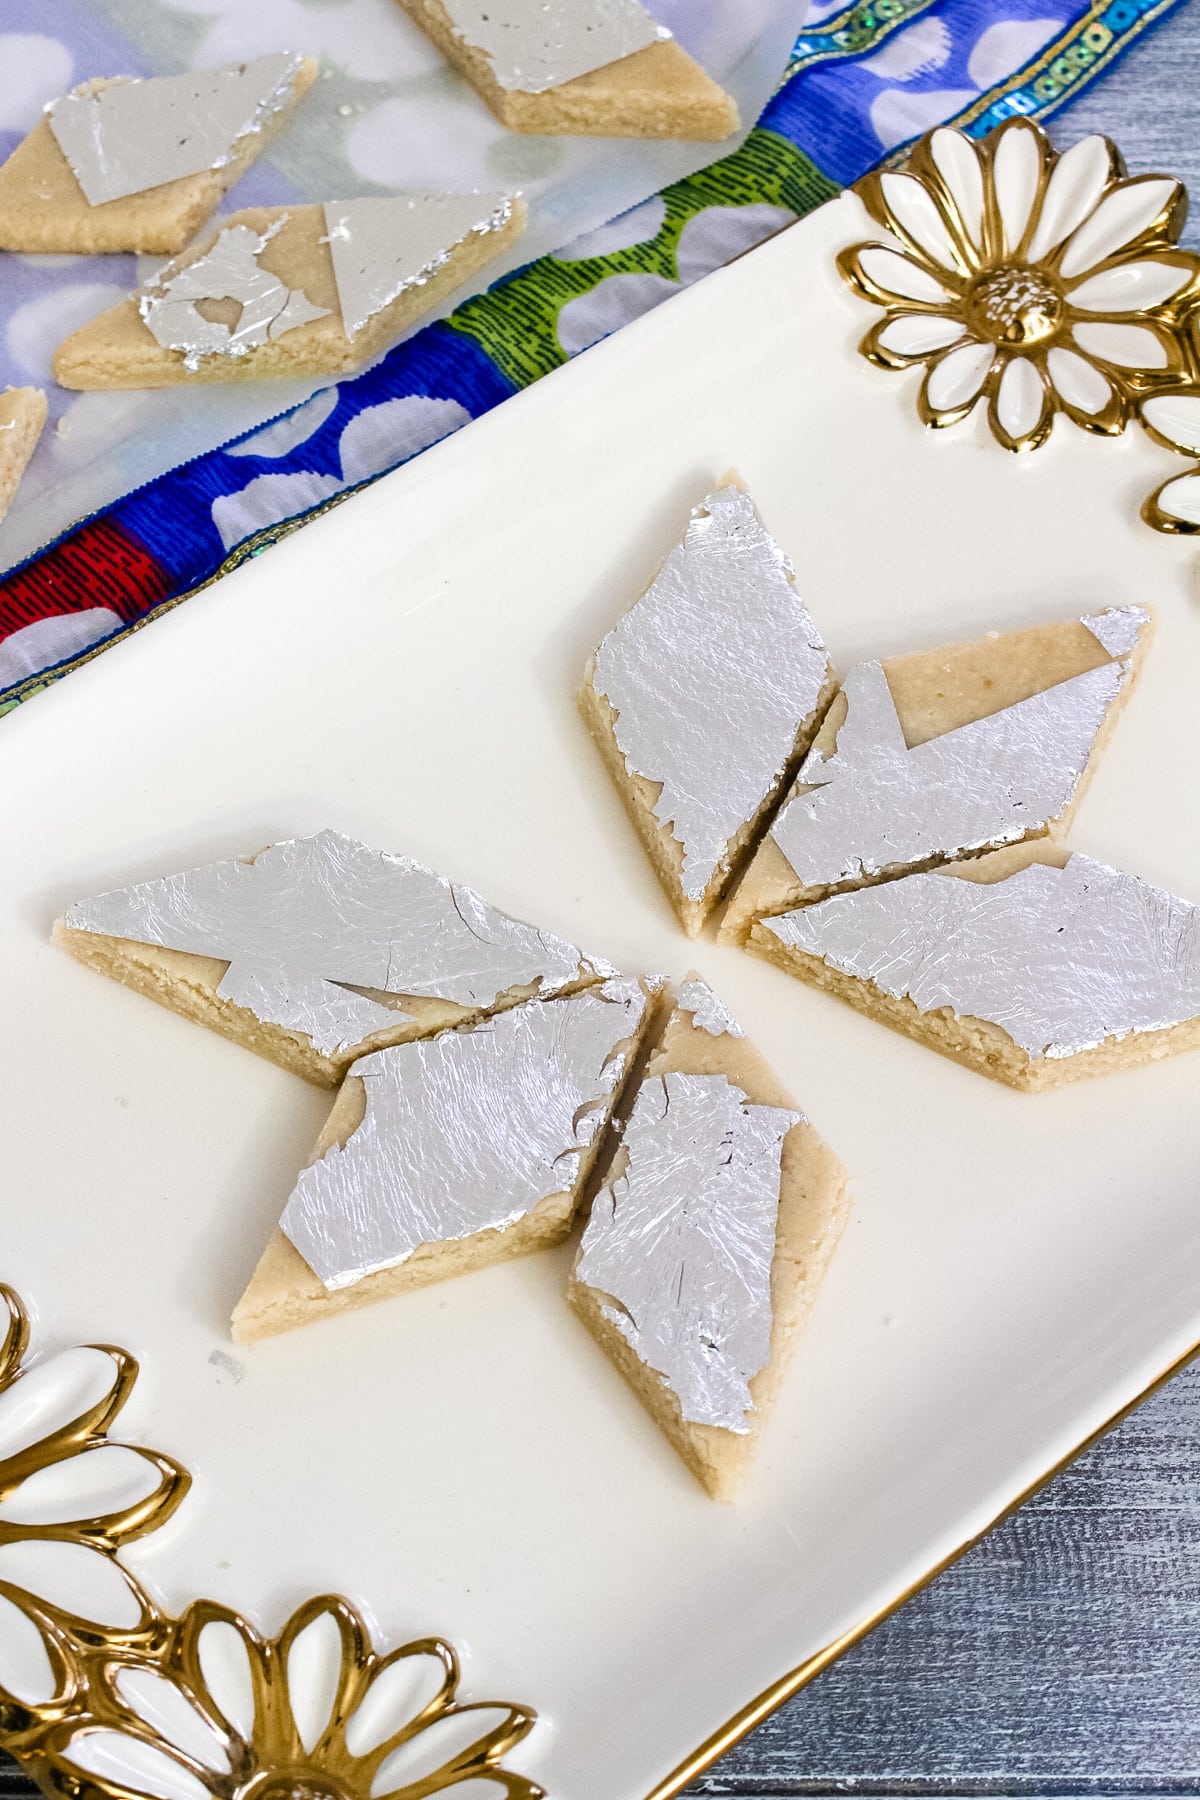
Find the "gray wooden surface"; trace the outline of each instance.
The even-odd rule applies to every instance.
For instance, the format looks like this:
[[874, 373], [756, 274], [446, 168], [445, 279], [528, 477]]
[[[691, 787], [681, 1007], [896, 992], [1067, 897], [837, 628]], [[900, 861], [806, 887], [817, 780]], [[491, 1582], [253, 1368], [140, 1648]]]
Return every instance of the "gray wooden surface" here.
[[[689, 1795], [755, 1796], [761, 1800], [837, 1792], [901, 1796], [1191, 1795], [1200, 1793], [1200, 1364], [1179, 1377], [984, 1542], [719, 1763]], [[1200, 0], [1190, 0], [1142, 40], [1098, 86], [1056, 117], [1051, 130], [1060, 146], [1098, 129], [1119, 140], [1132, 172], [1161, 169], [1184, 177], [1197, 203], [1184, 240], [1200, 248]], [[33, 1793], [0, 1756], [0, 1797]]]

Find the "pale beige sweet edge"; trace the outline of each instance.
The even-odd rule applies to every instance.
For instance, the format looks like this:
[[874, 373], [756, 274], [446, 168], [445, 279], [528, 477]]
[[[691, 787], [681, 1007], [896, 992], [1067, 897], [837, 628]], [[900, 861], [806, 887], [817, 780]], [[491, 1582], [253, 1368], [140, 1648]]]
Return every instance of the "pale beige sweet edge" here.
[[[883, 660], [882, 665], [906, 742], [910, 748], [992, 714], [1080, 674], [1124, 658], [1110, 656], [1090, 629], [1075, 619]], [[942, 856], [840, 883], [807, 887], [799, 880], [779, 845], [768, 834], [761, 842], [731, 898], [719, 931], [720, 940], [744, 945], [756, 920], [896, 876], [947, 866], [954, 858]], [[1049, 827], [1035, 826], [1022, 841], [1060, 838], [1068, 830], [1090, 778], [1101, 757], [1134, 686], [1155, 631], [1156, 621], [1152, 613], [1129, 657], [1131, 672], [1108, 710], [1070, 804]], [[840, 692], [830, 706], [813, 744], [825, 757], [832, 753], [848, 707]], [[961, 860], [991, 854], [986, 851], [964, 851]]]
[[0, 392], [0, 521], [4, 517], [40, 437], [47, 417], [47, 401], [43, 391], [34, 387], [19, 387]]
[[[53, 940], [85, 964], [192, 1021], [206, 1026], [320, 1087], [337, 1087], [354, 1061], [371, 1051], [429, 1036], [443, 1029], [471, 1024], [537, 996], [538, 983], [509, 988], [489, 1005], [471, 1008], [443, 999], [360, 990], [371, 999], [397, 1007], [397, 1026], [376, 1032], [336, 1054], [319, 1053], [306, 1035], [261, 1021], [253, 1012], [220, 996], [216, 991], [229, 966], [227, 961], [70, 928], [62, 919], [53, 926]], [[577, 980], [561, 992], [572, 993], [604, 979], [583, 963]]]
[[[679, 1400], [657, 1372], [647, 1366], [602, 1309], [610, 1297], [570, 1277], [568, 1302], [708, 1494], [725, 1502], [736, 1500], [772, 1409], [795, 1344], [808, 1318], [850, 1213], [851, 1201], [845, 1167], [808, 1121], [793, 1126], [784, 1139], [776, 1249], [771, 1275], [772, 1322], [770, 1360], [749, 1382], [753, 1405], [745, 1434], [683, 1420]], [[737, 1085], [752, 1103], [797, 1108], [761, 1054], [746, 1038], [710, 1034], [692, 1023], [690, 1014], [676, 1009], [647, 1065], [647, 1077], [670, 1073], [719, 1074]], [[620, 1172], [622, 1152], [619, 1148], [604, 1178]]]
[[[91, 206], [45, 118], [40, 121], [0, 168], [0, 249], [28, 253], [112, 253], [176, 254], [184, 248], [228, 191], [288, 122], [294, 106], [316, 79], [318, 63], [306, 56], [286, 102], [267, 116], [260, 129], [246, 133], [236, 142], [231, 160], [222, 167], [179, 178], [143, 192]], [[96, 93], [114, 84], [112, 77], [84, 82], [75, 92]]]
[[[757, 920], [745, 945], [750, 952], [850, 1004], [854, 1009], [956, 1062], [1024, 1092], [1045, 1091], [1087, 1078], [1124, 1070], [1200, 1048], [1200, 1017], [1165, 1029], [1115, 1038], [1066, 1058], [1032, 1057], [997, 1024], [944, 1008], [921, 1012], [910, 998], [889, 996], [875, 982], [843, 974], [818, 957], [785, 945]], [[940, 876], [986, 883], [998, 881], [1035, 862], [1064, 867], [1071, 853], [1068, 847], [1053, 841], [1033, 839], [960, 865], [939, 870]]]
[[724, 140], [740, 127], [736, 102], [673, 40], [658, 42], [617, 61], [538, 94], [505, 88], [497, 81], [488, 56], [460, 38], [440, 0], [398, 0], [406, 12], [422, 28], [454, 68], [467, 79], [501, 122], [513, 132], [540, 135], [665, 138], [712, 142]]
[[[81, 390], [156, 388], [180, 384], [233, 382], [353, 372], [383, 353], [405, 330], [515, 241], [524, 229], [527, 209], [521, 197], [512, 197], [510, 218], [494, 231], [470, 233], [450, 250], [446, 263], [421, 284], [411, 286], [371, 317], [351, 340], [344, 331], [322, 205], [243, 209], [216, 223], [158, 276], [160, 281], [204, 255], [223, 229], [244, 224], [261, 235], [281, 219], [285, 221], [259, 254], [258, 264], [327, 312], [240, 356], [208, 355], [194, 372], [184, 368], [184, 352], [162, 348], [139, 316], [137, 293], [81, 327], [58, 347], [53, 364], [54, 376], [64, 387]], [[210, 316], [217, 317], [221, 303], [215, 303]]]
[[[404, 1262], [373, 1274], [348, 1287], [328, 1291], [282, 1231], [275, 1229], [231, 1318], [233, 1341], [247, 1344], [440, 1281], [555, 1245], [566, 1239], [606, 1138], [608, 1123], [632, 1083], [659, 1004], [648, 986], [649, 1004], [635, 1034], [624, 1043], [628, 1058], [624, 1079], [608, 1105], [591, 1144], [581, 1152], [573, 1187], [543, 1199], [524, 1217], [506, 1228], [481, 1231], [465, 1238], [419, 1246]], [[365, 1116], [365, 1086], [353, 1073], [346, 1079], [309, 1161], [318, 1162], [335, 1144], [343, 1147]]]
[[[753, 815], [741, 826], [730, 843], [730, 851], [699, 900], [690, 899], [682, 892], [683, 848], [668, 824], [660, 824], [653, 811], [663, 785], [629, 771], [616, 739], [617, 713], [594, 686], [597, 653], [592, 653], [576, 696], [577, 706], [647, 852], [659, 880], [687, 937], [695, 938], [741, 872], [742, 866], [769, 822], [782, 797], [790, 788], [800, 763], [818, 737], [818, 727], [837, 691], [839, 681], [831, 666], [814, 710], [800, 724], [787, 763]], [[717, 487], [746, 488], [735, 470], [724, 475]], [[642, 593], [647, 592], [661, 571], [661, 566]]]

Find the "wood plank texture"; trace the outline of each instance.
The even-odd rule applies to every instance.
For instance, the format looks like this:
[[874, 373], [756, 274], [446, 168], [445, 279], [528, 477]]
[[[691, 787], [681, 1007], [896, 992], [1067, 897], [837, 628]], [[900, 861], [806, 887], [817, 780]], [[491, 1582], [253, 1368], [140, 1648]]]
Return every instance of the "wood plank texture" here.
[[[1200, 1792], [1200, 1371], [1198, 1366], [1178, 1378], [1018, 1514], [724, 1759], [690, 1794], [757, 1797], [761, 1800], [839, 1792], [887, 1796], [1192, 1795]], [[1200, 247], [1200, 0], [1191, 0], [1137, 45], [1113, 72], [1054, 121], [1053, 136], [1063, 146], [1096, 129], [1118, 138], [1132, 171], [1162, 170], [1184, 176], [1198, 201], [1184, 241]], [[0, 1798], [34, 1793], [0, 1754]]]

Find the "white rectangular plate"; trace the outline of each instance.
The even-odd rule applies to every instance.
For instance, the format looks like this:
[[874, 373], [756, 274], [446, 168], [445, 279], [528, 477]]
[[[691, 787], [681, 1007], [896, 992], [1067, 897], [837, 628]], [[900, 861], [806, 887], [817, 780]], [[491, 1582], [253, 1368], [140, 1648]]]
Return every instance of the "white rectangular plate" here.
[[[706, 486], [736, 464], [785, 547], [839, 663], [1137, 601], [1160, 609], [1160, 637], [1076, 824], [1076, 846], [1200, 899], [1200, 843], [1194, 803], [1200, 651], [1194, 551], [1141, 525], [1137, 507], [1173, 462], [1133, 430], [1116, 442], [1086, 439], [1064, 423], [1036, 456], [1006, 456], [978, 421], [936, 436], [916, 423], [915, 378], [878, 373], [854, 353], [870, 316], [834, 272], [835, 249], [874, 232], [850, 195], [624, 331], [224, 581], [4, 722], [1, 808], [3, 1273], [37, 1308], [39, 1345], [92, 1337], [128, 1345], [144, 1368], [121, 1432], [179, 1457], [197, 1478], [183, 1509], [130, 1559], [173, 1606], [203, 1593], [247, 1610], [272, 1630], [309, 1593], [340, 1590], [366, 1607], [389, 1643], [436, 1631], [465, 1647], [468, 1690], [532, 1704], [544, 1722], [512, 1758], [562, 1800], [643, 1800], [691, 1750], [761, 1690], [904, 1592], [1200, 1338], [1200, 1063], [1194, 1056], [1038, 1097], [1012, 1093], [936, 1057], [733, 949], [683, 941], [574, 711], [572, 693], [590, 647], [646, 581]], [[225, 1323], [326, 1111], [326, 1096], [76, 965], [47, 942], [52, 919], [70, 898], [330, 825], [425, 860], [633, 970], [701, 968], [851, 1169], [854, 1215], [739, 1508], [707, 1501], [561, 1301], [566, 1254], [532, 1258], [235, 1353]]]

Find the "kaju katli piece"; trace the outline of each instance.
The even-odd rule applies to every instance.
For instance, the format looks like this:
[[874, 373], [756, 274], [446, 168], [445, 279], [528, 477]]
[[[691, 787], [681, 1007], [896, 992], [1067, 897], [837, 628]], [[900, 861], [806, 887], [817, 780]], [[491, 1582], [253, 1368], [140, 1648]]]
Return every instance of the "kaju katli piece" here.
[[4, 517], [41, 435], [47, 416], [47, 401], [43, 391], [34, 387], [19, 387], [0, 391], [0, 521]]
[[280, 841], [253, 856], [228, 859], [72, 903], [55, 927], [54, 938], [79, 960], [319, 1085], [336, 1086], [354, 1060], [371, 1051], [473, 1021], [529, 998], [568, 993], [614, 976], [613, 966], [543, 929], [510, 918], [473, 891], [406, 857], [381, 852], [329, 829], [310, 837]]
[[789, 794], [758, 846], [722, 920], [721, 937], [743, 943], [755, 920], [903, 873], [940, 866], [1029, 839], [1064, 835], [1136, 678], [1153, 634], [1152, 616], [1140, 606], [1126, 606], [1025, 630], [989, 635], [975, 641], [857, 665], [849, 670]]
[[1200, 906], [1122, 871], [1052, 843], [1032, 841], [942, 871], [912, 874], [755, 922], [747, 948], [941, 1054], [1021, 1090], [1040, 1090], [1149, 1062], [1200, 1046]]
[[189, 243], [223, 197], [285, 124], [318, 73], [316, 60], [297, 54], [276, 53], [214, 69], [158, 78], [110, 78], [88, 81], [50, 104], [44, 117], [0, 168], [0, 249], [30, 253], [117, 252], [176, 254]]
[[649, 13], [639, 0], [399, 0], [407, 12], [510, 130], [527, 133], [721, 141], [738, 129], [737, 104]]
[[656, 983], [618, 978], [569, 996], [527, 1002], [488, 1020], [374, 1053], [355, 1063], [233, 1317], [234, 1339], [249, 1342], [555, 1244], [567, 1235], [590, 1172], [656, 1006]]
[[664, 1032], [653, 1053], [586, 1227], [568, 1290], [570, 1303], [675, 1449], [708, 1492], [723, 1501], [735, 1498], [754, 1453], [800, 1330], [808, 1316], [850, 1211], [846, 1172], [711, 989], [693, 973], [682, 986]]
[[521, 197], [498, 194], [409, 195], [243, 210], [206, 232], [145, 287], [80, 328], [58, 347], [52, 367], [60, 384], [73, 389], [155, 388], [192, 382], [221, 382], [350, 373], [384, 352], [401, 334], [518, 238], [527, 214]]
[[685, 533], [647, 589], [608, 633], [589, 663], [577, 697], [579, 706], [685, 932], [694, 937], [722, 897], [775, 800], [794, 774], [836, 689], [836, 679], [821, 634], [794, 584], [793, 568], [735, 476], [693, 508]]

